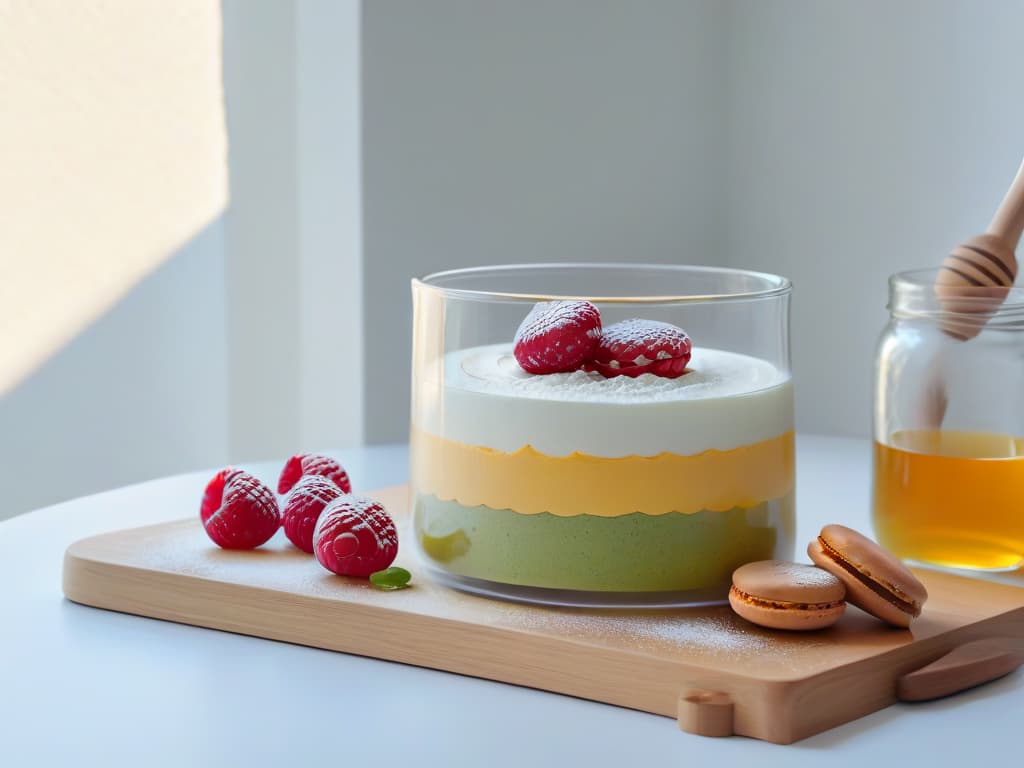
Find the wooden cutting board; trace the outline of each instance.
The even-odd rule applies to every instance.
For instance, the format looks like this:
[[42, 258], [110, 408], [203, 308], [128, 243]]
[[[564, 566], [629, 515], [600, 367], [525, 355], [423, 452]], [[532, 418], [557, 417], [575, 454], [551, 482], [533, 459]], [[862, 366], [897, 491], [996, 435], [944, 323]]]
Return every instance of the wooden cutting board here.
[[[105, 609], [423, 666], [561, 693], [677, 718], [683, 729], [708, 735], [740, 734], [779, 743], [793, 742], [890, 705], [906, 675], [973, 641], [995, 639], [1020, 649], [1024, 634], [1024, 589], [918, 570], [931, 595], [924, 612], [910, 631], [892, 630], [852, 607], [832, 629], [804, 634], [764, 631], [734, 616], [728, 607], [647, 611], [557, 609], [511, 603], [460, 593], [431, 582], [407, 548], [396, 562], [414, 572], [413, 588], [394, 592], [379, 592], [363, 582], [331, 575], [278, 534], [267, 546], [245, 552], [220, 550], [208, 540], [197, 518], [97, 536], [74, 543], [64, 557], [64, 593], [72, 601]], [[404, 530], [407, 519], [407, 490], [395, 488], [368, 494], [382, 501]], [[974, 657], [993, 654], [974, 643], [961, 653]], [[1004, 672], [1016, 665], [1003, 653]]]

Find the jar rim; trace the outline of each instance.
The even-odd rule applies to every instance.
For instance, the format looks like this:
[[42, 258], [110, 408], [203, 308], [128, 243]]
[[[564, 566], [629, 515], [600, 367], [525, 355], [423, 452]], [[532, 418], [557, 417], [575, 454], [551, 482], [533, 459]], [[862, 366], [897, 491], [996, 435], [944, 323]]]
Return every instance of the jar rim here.
[[[778, 297], [791, 293], [792, 283], [788, 278], [765, 272], [735, 268], [710, 266], [646, 263], [598, 262], [551, 262], [541, 263], [508, 264], [447, 270], [431, 273], [412, 280], [413, 288], [422, 287], [438, 291], [450, 298], [485, 300], [540, 301], [587, 300], [602, 303], [656, 304], [748, 301]], [[753, 290], [741, 290], [694, 294], [682, 294], [678, 293], [625, 296], [609, 295], [605, 296], [487, 290], [475, 288], [456, 288], [444, 283], [468, 278], [521, 273], [529, 270], [604, 270], [608, 271], [621, 270], [661, 272], [674, 274], [715, 275], [750, 278], [761, 281], [766, 287]]]
[[941, 267], [910, 269], [889, 276], [889, 310], [894, 317], [917, 317], [940, 321], [954, 321], [958, 324], [980, 328], [987, 325], [1005, 330], [1024, 330], [1024, 287], [1016, 286], [1003, 287], [993, 286], [956, 286], [953, 296], [940, 297], [936, 289], [936, 281]]

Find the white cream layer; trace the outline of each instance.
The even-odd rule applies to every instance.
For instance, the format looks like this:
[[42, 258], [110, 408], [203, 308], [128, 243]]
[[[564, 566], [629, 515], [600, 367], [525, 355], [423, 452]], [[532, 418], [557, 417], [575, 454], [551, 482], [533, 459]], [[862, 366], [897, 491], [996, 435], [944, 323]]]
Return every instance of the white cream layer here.
[[667, 452], [682, 455], [698, 454], [710, 449], [727, 450], [780, 436], [793, 427], [793, 398], [789, 376], [766, 361], [746, 355], [695, 347], [690, 365], [692, 372], [674, 380], [647, 374], [634, 379], [619, 377], [612, 379], [582, 372], [536, 376], [523, 372], [512, 357], [509, 343], [449, 352], [440, 377], [439, 367], [425, 373], [417, 384], [413, 422], [419, 428], [450, 440], [512, 453], [527, 445], [548, 456], [565, 456], [578, 452], [601, 457], [652, 456]]

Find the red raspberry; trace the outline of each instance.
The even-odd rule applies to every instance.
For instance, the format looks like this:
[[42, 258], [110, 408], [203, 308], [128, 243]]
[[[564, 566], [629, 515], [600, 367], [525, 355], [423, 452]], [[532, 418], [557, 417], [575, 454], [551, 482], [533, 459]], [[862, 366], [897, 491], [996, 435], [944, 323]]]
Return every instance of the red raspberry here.
[[325, 568], [339, 575], [367, 578], [370, 574], [389, 567], [397, 555], [398, 545], [397, 532], [393, 521], [381, 504], [365, 497], [343, 495], [328, 504], [318, 520], [313, 538], [314, 552], [317, 559]]
[[307, 475], [294, 485], [287, 499], [282, 514], [283, 528], [286, 536], [296, 547], [308, 553], [313, 553], [313, 535], [318, 518], [327, 504], [342, 495], [342, 491], [332, 482], [325, 477], [314, 475]]
[[535, 374], [545, 374], [574, 371], [591, 356], [598, 342], [601, 332], [601, 320], [599, 310], [588, 301], [559, 301], [537, 303], [521, 324], [515, 335], [514, 357], [525, 371]]
[[249, 473], [233, 468], [227, 468], [217, 473], [206, 487], [201, 505], [200, 516], [208, 536], [219, 546], [226, 549], [252, 549], [268, 541], [280, 526], [280, 514], [275, 496], [269, 488]]
[[638, 319], [630, 319], [612, 325], [604, 329], [599, 344], [585, 370], [598, 372], [607, 378], [623, 375], [635, 378], [642, 374], [649, 373], [668, 378], [677, 378], [686, 372], [686, 366], [691, 358], [692, 343], [685, 331], [668, 323]]
[[229, 467], [220, 471], [210, 480], [205, 489], [200, 511], [201, 520], [205, 524], [208, 518], [214, 514], [220, 507], [225, 485], [227, 484], [228, 480], [243, 472], [238, 469]]
[[351, 493], [351, 483], [346, 471], [335, 459], [325, 456], [313, 454], [299, 454], [291, 457], [286, 463], [279, 478], [278, 489], [278, 494], [287, 494], [299, 479], [309, 475], [322, 476], [335, 484], [343, 493]]

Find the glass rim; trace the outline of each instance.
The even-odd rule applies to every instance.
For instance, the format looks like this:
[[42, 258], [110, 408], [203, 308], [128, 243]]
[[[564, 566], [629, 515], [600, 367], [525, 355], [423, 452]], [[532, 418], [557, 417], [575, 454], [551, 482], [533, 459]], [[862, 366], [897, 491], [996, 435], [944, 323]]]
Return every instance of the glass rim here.
[[887, 308], [893, 318], [917, 318], [941, 324], [944, 328], [965, 331], [971, 337], [987, 326], [996, 330], [1015, 331], [1024, 330], [1024, 286], [985, 286], [957, 285], [952, 293], [941, 297], [934, 284], [942, 267], [908, 269], [889, 276], [889, 299]]
[[[788, 295], [793, 288], [790, 279], [771, 273], [737, 268], [697, 265], [609, 262], [549, 262], [494, 265], [443, 270], [412, 279], [412, 285], [438, 291], [448, 297], [481, 300], [553, 301], [584, 300], [609, 304], [621, 303], [636, 304], [694, 303], [745, 301], [773, 298]], [[660, 271], [664, 272], [733, 275], [758, 278], [770, 286], [761, 290], [700, 294], [666, 294], [642, 296], [602, 296], [511, 292], [447, 287], [440, 282], [446, 279], [492, 273], [512, 273], [528, 270], [545, 270], [550, 269], [625, 269], [637, 271]]]
[[[957, 285], [956, 290], [957, 296], [949, 301], [962, 299], [992, 302], [993, 293], [1005, 289], [1005, 296], [999, 300], [998, 306], [991, 306], [991, 312], [1014, 312], [1024, 310], [1024, 287], [1015, 285], [1005, 286], [985, 286]], [[937, 301], [941, 301], [935, 290], [935, 280], [942, 267], [913, 268], [889, 275], [889, 283], [891, 291], [899, 291], [906, 295], [934, 297]]]

